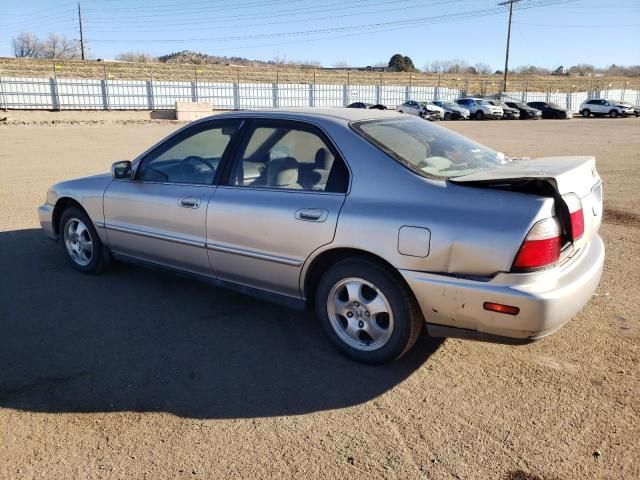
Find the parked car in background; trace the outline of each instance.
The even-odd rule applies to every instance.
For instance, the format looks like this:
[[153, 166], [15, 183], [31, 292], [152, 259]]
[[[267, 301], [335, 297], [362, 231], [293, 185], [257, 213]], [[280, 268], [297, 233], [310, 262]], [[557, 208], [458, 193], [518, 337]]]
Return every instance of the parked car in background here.
[[347, 108], [373, 109], [382, 110], [387, 110], [387, 106], [380, 104], [374, 104], [362, 102], [354, 102], [347, 106]]
[[590, 99], [580, 104], [580, 113], [585, 117], [589, 117], [590, 115], [599, 116], [608, 115], [613, 118], [620, 116], [630, 116], [635, 114], [633, 106], [631, 104], [617, 100], [595, 99]]
[[510, 107], [518, 110], [520, 114], [520, 119], [539, 119], [542, 117], [542, 113], [540, 110], [533, 108], [529, 106], [523, 102], [509, 101], [504, 103]]
[[422, 117], [432, 121], [444, 119], [444, 110], [434, 105], [430, 105], [426, 102], [420, 102], [413, 100], [409, 100], [398, 106], [396, 110], [401, 113], [405, 113]]
[[486, 99], [471, 97], [456, 99], [457, 104], [469, 110], [471, 117], [477, 120], [482, 120], [486, 118], [491, 119], [501, 119], [504, 113], [501, 108], [491, 104]]
[[640, 106], [634, 106], [633, 108], [634, 112], [634, 116], [636, 117], [640, 117]]
[[503, 119], [519, 119], [520, 113], [518, 109], [510, 107], [503, 102], [502, 101], [490, 99], [489, 103], [495, 106], [502, 108], [503, 112]]
[[573, 117], [572, 112], [552, 102], [537, 102], [528, 102], [527, 105], [533, 108], [540, 110], [542, 114], [542, 118], [549, 119], [569, 119]]
[[[59, 243], [59, 250], [73, 269], [86, 274], [98, 274], [113, 259], [175, 271], [300, 309], [310, 305], [329, 338], [343, 353], [359, 361], [376, 364], [392, 361], [411, 349], [425, 324], [431, 336], [449, 336], [510, 343], [527, 343], [555, 332], [585, 306], [599, 283], [604, 261], [604, 246], [598, 232], [602, 217], [602, 188], [594, 157], [554, 157], [517, 161], [460, 135], [411, 116], [376, 110], [338, 108], [311, 110], [243, 111], [224, 113], [199, 120], [179, 129], [131, 161], [114, 162], [110, 173], [61, 182], [50, 187], [38, 212], [43, 231]], [[237, 340], [244, 343], [261, 340], [249, 336]]]
[[443, 109], [444, 113], [443, 120], [448, 120], [469, 119], [470, 115], [469, 110], [463, 107], [452, 101], [435, 100], [431, 103]]
[[406, 113], [422, 117], [432, 116], [436, 119], [444, 119], [444, 110], [441, 108], [427, 102], [420, 102], [412, 100], [408, 100], [395, 109], [401, 113]]
[[431, 102], [420, 102], [420, 104], [423, 109], [423, 117], [431, 116], [430, 120], [444, 120], [445, 113], [444, 109], [436, 105]]

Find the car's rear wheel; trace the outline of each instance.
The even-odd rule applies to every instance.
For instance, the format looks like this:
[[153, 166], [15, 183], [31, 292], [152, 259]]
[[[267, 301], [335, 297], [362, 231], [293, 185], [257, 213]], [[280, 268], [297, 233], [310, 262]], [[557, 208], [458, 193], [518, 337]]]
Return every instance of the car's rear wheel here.
[[399, 358], [413, 346], [422, 328], [423, 318], [420, 310], [411, 293], [396, 273], [376, 262], [365, 258], [353, 258], [340, 261], [325, 272], [318, 283], [315, 300], [316, 314], [327, 334], [340, 351], [355, 360], [370, 364], [383, 364]]
[[476, 120], [483, 120], [484, 118], [484, 112], [483, 112], [480, 110], [478, 110], [474, 115]]
[[611, 118], [614, 118], [618, 117], [619, 114], [617, 110], [616, 109], [612, 109], [609, 113], [609, 114]]
[[588, 109], [583, 109], [581, 113], [584, 118], [589, 117], [591, 114], [590, 110]]
[[105, 268], [109, 261], [109, 254], [102, 243], [92, 222], [85, 212], [76, 207], [69, 207], [63, 213], [60, 220], [59, 229], [61, 236], [61, 244], [65, 256], [73, 268], [83, 273], [95, 274], [100, 272]]

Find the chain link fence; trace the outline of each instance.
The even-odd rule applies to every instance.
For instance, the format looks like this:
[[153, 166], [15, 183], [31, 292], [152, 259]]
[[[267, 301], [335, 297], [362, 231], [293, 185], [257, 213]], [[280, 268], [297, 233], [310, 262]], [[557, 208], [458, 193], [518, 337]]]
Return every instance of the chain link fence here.
[[175, 108], [175, 102], [208, 102], [213, 109], [226, 110], [287, 108], [292, 107], [343, 107], [355, 102], [378, 104], [393, 108], [407, 100], [427, 101], [434, 100], [453, 100], [466, 95], [509, 99], [520, 101], [550, 101], [575, 112], [586, 98], [600, 98], [622, 100], [636, 105], [640, 104], [640, 89], [629, 88], [629, 81], [599, 77], [563, 77], [548, 79], [519, 79], [508, 83], [506, 91], [502, 92], [502, 82], [499, 76], [417, 74], [335, 71], [304, 69], [252, 69], [215, 66], [198, 66], [174, 65], [167, 67], [161, 64], [126, 64], [95, 62], [71, 65], [39, 62], [32, 68], [10, 68], [0, 65], [0, 109], [80, 110], [159, 110]]

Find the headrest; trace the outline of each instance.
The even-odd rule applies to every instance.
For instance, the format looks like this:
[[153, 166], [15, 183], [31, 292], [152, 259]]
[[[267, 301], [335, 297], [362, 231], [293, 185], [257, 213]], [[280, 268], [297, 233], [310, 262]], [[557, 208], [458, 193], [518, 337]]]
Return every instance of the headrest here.
[[284, 186], [293, 185], [298, 183], [298, 163], [296, 159], [292, 157], [285, 157], [271, 160], [268, 167], [269, 175], [269, 185], [276, 186]]
[[333, 162], [333, 155], [325, 148], [319, 148], [315, 155], [315, 168], [323, 170], [329, 170]]

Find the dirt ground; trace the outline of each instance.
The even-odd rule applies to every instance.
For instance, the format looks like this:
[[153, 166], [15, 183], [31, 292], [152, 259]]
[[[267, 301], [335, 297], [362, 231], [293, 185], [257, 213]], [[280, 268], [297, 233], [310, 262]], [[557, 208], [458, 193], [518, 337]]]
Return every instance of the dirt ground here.
[[119, 264], [101, 276], [83, 276], [69, 269], [57, 245], [42, 236], [35, 213], [50, 184], [63, 179], [106, 171], [114, 160], [128, 159], [179, 126], [174, 123], [81, 125], [0, 125], [0, 479], [99, 479], [312, 478], [547, 479], [640, 479], [640, 146], [640, 119], [576, 119], [568, 121], [456, 122], [442, 124], [513, 155], [594, 154], [605, 183], [605, 215], [601, 233], [608, 249], [605, 271], [597, 294], [579, 315], [555, 335], [529, 346], [513, 347], [456, 340], [436, 341], [423, 336], [410, 354], [390, 366], [374, 368], [358, 365], [338, 355], [312, 317], [194, 281]]

